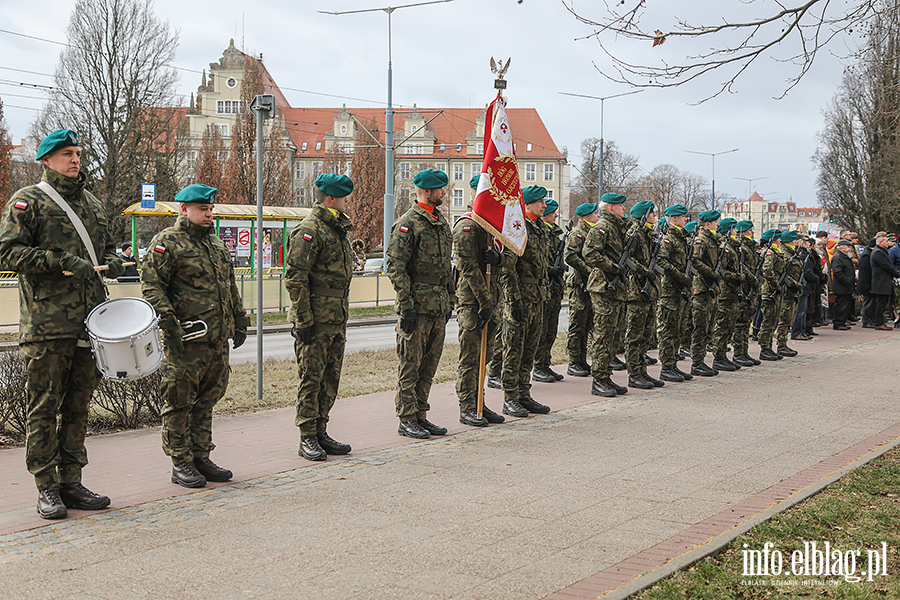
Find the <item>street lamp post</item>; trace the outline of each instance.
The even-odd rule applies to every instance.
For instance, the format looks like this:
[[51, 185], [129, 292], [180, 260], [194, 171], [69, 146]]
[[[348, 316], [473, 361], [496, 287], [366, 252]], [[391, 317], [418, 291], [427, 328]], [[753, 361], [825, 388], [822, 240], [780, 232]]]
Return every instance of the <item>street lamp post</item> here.
[[385, 131], [385, 176], [383, 250], [383, 255], [385, 259], [390, 235], [390, 230], [394, 220], [394, 122], [394, 113], [392, 103], [392, 66], [391, 43], [391, 16], [394, 11], [403, 8], [450, 2], [454, 0], [432, 0], [430, 1], [391, 7], [385, 7], [346, 11], [316, 11], [323, 14], [340, 15], [358, 13], [384, 11], [388, 16], [388, 65], [387, 80], [388, 84]]
[[686, 152], [712, 156], [712, 200], [710, 209], [715, 209], [715, 156], [717, 155], [735, 152], [739, 149], [736, 148], [731, 150], [723, 151], [712, 153], [706, 152], [685, 150]]
[[623, 93], [602, 97], [563, 92], [557, 92], [560, 94], [586, 98], [601, 100], [601, 127], [600, 150], [600, 160], [599, 179], [598, 200], [602, 197], [603, 193], [604, 149], [604, 132], [603, 128], [604, 104], [604, 100], [629, 95], [642, 92], [642, 88]]

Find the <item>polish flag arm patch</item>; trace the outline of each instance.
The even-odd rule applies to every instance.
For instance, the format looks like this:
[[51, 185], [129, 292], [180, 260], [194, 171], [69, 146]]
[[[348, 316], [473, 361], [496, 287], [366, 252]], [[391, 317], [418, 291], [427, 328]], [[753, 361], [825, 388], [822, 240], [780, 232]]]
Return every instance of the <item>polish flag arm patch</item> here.
[[154, 247], [154, 251], [161, 253], [164, 253], [166, 250], [164, 246], [160, 244], [158, 244]]
[[405, 233], [409, 232], [408, 231], [408, 227], [404, 226], [400, 226], [402, 227], [399, 227], [400, 232]]
[[15, 208], [22, 210], [26, 209], [28, 205], [26, 201], [22, 199], [19, 199], [14, 205]]
[[303, 233], [302, 236], [303, 239], [307, 241], [312, 241], [313, 237], [308, 233]]

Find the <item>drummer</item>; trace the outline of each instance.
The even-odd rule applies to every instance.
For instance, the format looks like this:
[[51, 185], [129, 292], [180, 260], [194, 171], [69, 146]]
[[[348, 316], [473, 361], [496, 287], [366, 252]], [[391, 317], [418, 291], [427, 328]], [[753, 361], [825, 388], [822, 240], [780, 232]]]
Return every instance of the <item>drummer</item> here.
[[215, 405], [226, 392], [229, 376], [229, 352], [227, 339], [232, 338], [234, 348], [240, 347], [246, 339], [249, 322], [236, 286], [231, 256], [222, 240], [214, 234], [213, 213], [217, 189], [201, 184], [192, 184], [175, 195], [181, 213], [174, 226], [162, 230], [150, 241], [142, 270], [142, 294], [158, 312], [165, 345], [161, 391], [165, 404], [162, 413], [162, 449], [173, 461], [171, 482], [189, 488], [204, 487], [207, 481], [222, 482], [232, 479], [232, 472], [213, 463], [208, 454], [216, 447], [212, 441], [212, 413]]
[[[19, 343], [26, 360], [27, 383], [26, 466], [34, 476], [38, 491], [37, 513], [44, 519], [66, 518], [68, 509], [99, 510], [109, 506], [110, 498], [94, 493], [82, 484], [82, 469], [88, 463], [85, 441], [89, 401], [100, 380], [84, 323], [89, 312], [106, 298], [103, 283], [94, 266], [108, 264], [107, 276], [115, 278], [125, 273], [108, 230], [104, 208], [98, 199], [85, 189], [85, 174], [80, 171], [81, 148], [75, 130], [57, 130], [46, 137], [39, 145], [36, 158], [44, 166], [41, 184], [20, 189], [7, 201], [0, 223], [0, 269], [18, 272], [20, 305]], [[77, 224], [67, 216], [66, 208], [71, 211]], [[82, 238], [76, 225], [80, 225], [87, 237]]]

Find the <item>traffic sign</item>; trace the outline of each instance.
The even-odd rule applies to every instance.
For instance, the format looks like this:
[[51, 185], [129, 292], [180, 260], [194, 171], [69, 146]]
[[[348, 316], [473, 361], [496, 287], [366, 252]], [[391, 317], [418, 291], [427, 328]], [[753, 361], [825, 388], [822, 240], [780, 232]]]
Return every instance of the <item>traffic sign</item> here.
[[151, 209], [155, 208], [155, 192], [156, 184], [150, 183], [141, 183], [141, 208], [147, 208]]

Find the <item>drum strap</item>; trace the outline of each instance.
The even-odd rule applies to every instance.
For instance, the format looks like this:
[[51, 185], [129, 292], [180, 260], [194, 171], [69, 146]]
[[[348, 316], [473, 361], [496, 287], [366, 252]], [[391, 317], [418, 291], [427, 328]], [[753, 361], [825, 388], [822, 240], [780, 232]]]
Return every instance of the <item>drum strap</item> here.
[[73, 224], [81, 239], [95, 267], [99, 265], [95, 251], [90, 239], [89, 235], [80, 219], [68, 204], [54, 188], [48, 183], [43, 181], [36, 185], [43, 191], [64, 210]]

